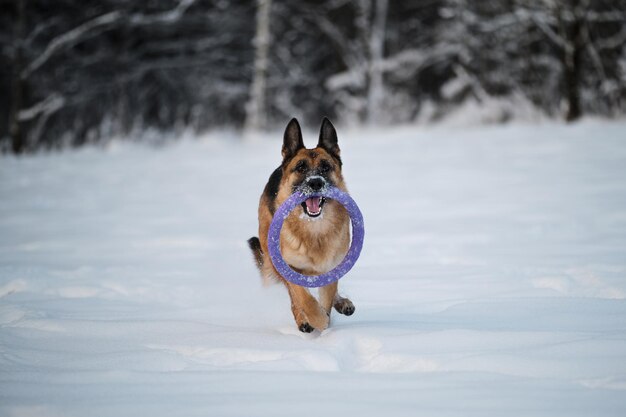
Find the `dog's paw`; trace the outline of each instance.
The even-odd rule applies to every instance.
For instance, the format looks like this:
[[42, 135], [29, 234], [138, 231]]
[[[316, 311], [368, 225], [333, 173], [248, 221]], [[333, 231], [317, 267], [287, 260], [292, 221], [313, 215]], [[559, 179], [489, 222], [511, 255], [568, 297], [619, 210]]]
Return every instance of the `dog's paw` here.
[[351, 301], [349, 299], [345, 298], [341, 298], [334, 303], [334, 307], [336, 311], [343, 315], [350, 316], [355, 312], [355, 307]]
[[306, 322], [299, 324], [299, 330], [304, 333], [309, 333], [313, 332], [314, 328], [308, 323]]
[[340, 313], [346, 315], [346, 316], [350, 316], [355, 312], [355, 308], [354, 305], [347, 305], [349, 306], [345, 306]]

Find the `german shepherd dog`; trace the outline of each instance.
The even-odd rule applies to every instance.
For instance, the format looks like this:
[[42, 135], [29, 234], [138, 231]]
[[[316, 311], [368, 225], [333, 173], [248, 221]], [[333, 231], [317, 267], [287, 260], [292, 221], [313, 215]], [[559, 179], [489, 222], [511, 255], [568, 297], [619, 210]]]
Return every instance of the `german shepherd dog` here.
[[[328, 327], [332, 307], [340, 313], [348, 316], [354, 313], [355, 307], [349, 299], [339, 296], [337, 282], [319, 288], [319, 302], [306, 288], [287, 281], [275, 270], [268, 253], [268, 231], [275, 211], [291, 194], [298, 190], [319, 191], [331, 185], [347, 193], [342, 173], [342, 164], [336, 130], [327, 118], [323, 118], [317, 147], [310, 149], [305, 148], [299, 123], [294, 117], [286, 127], [282, 149], [282, 163], [271, 175], [261, 196], [258, 210], [259, 236], [250, 238], [248, 242], [262, 276], [266, 281], [277, 280], [285, 285], [291, 300], [291, 309], [299, 330], [308, 333], [316, 329], [323, 330]], [[328, 272], [340, 263], [348, 251], [350, 243], [350, 218], [345, 208], [336, 201], [320, 197], [308, 198], [286, 218], [280, 236], [280, 245], [283, 258], [292, 269], [306, 275], [317, 275]]]

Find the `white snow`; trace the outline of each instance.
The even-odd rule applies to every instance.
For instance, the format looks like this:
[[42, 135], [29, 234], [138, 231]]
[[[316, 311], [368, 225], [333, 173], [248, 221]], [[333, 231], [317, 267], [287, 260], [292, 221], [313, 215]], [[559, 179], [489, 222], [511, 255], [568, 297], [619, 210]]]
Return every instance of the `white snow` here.
[[[552, 124], [462, 128], [397, 128], [339, 132], [347, 184], [365, 216], [366, 236], [361, 259], [339, 285], [357, 306], [352, 318], [333, 313], [331, 328], [322, 333], [300, 334], [292, 319], [287, 294], [279, 285], [264, 289], [245, 241], [256, 233], [257, 201], [268, 176], [280, 161], [280, 134], [244, 143], [213, 135], [158, 148], [115, 142], [105, 150], [93, 148], [17, 158], [0, 156], [0, 416], [304, 416], [324, 414], [366, 416], [626, 416], [626, 122], [587, 121], [570, 126]], [[312, 145], [316, 135], [309, 131], [304, 138]]]

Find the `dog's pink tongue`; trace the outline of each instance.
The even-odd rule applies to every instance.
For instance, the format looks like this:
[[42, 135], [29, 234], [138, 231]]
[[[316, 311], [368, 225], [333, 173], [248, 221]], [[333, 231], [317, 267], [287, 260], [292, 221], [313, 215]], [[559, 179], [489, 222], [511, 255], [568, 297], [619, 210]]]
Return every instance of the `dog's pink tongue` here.
[[305, 203], [306, 203], [307, 208], [310, 213], [315, 213], [319, 212], [320, 208], [320, 198], [318, 197], [314, 197], [312, 198], [308, 198]]

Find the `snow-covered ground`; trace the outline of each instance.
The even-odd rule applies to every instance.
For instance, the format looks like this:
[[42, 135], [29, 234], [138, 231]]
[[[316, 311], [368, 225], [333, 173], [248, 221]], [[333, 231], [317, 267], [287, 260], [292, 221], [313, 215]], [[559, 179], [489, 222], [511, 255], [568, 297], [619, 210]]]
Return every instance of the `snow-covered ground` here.
[[[115, 142], [105, 150], [95, 148], [19, 158], [0, 156], [0, 416], [307, 416], [312, 415], [397, 416], [626, 416], [626, 123], [586, 122], [572, 126], [556, 125], [378, 130], [339, 132], [348, 184], [366, 219], [366, 238], [362, 256], [353, 270], [340, 281], [340, 287], [357, 305], [352, 318], [333, 314], [331, 327], [322, 333], [301, 334], [292, 321], [287, 294], [280, 286], [263, 288], [244, 241], [256, 233], [257, 200], [271, 170], [279, 164], [280, 134], [243, 143], [216, 135], [157, 148]], [[316, 135], [309, 131], [304, 140], [313, 146]]]

